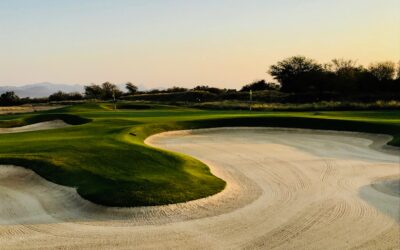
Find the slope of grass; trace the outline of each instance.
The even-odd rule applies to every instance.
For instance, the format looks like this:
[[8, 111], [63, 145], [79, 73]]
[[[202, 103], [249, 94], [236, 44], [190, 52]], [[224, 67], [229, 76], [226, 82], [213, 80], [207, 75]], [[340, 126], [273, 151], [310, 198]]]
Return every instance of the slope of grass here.
[[[385, 133], [395, 136], [391, 144], [400, 146], [400, 111], [304, 112], [261, 112], [233, 111], [208, 111], [177, 107], [125, 104], [120, 106], [120, 110], [114, 111], [108, 103], [89, 103], [50, 111], [0, 117], [0, 127], [18, 126], [56, 119], [61, 119], [75, 126], [60, 129], [12, 134], [0, 134], [0, 164], [14, 164], [29, 168], [51, 181], [67, 186], [76, 187], [81, 196], [96, 203], [112, 206], [138, 206], [177, 203], [209, 196], [222, 190], [225, 185], [224, 181], [212, 175], [206, 165], [196, 159], [183, 155], [153, 148], [144, 144], [143, 140], [152, 134], [172, 130], [213, 127], [236, 126], [275, 126], [343, 130], [376, 133]], [[134, 132], [136, 136], [129, 134]]]

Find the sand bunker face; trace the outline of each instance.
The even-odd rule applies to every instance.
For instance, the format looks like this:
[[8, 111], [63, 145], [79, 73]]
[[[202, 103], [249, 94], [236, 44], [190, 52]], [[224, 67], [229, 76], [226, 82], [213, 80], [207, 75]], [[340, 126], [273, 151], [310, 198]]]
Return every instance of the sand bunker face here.
[[148, 138], [147, 143], [167, 149], [191, 155], [207, 163], [215, 174], [227, 181], [227, 187], [223, 192], [205, 199], [168, 206], [125, 209], [101, 207], [83, 200], [77, 195], [75, 190], [50, 183], [28, 170], [11, 166], [0, 166], [0, 248], [50, 248], [61, 247], [98, 249], [123, 248], [212, 248], [341, 249], [358, 248], [367, 249], [396, 248], [400, 245], [400, 198], [373, 188], [371, 184], [383, 178], [400, 175], [399, 156], [377, 151], [371, 147], [372, 138], [382, 142], [382, 137], [343, 133], [322, 132], [306, 130], [244, 129], [216, 129], [165, 133]]
[[32, 131], [47, 130], [52, 129], [63, 128], [71, 125], [68, 124], [61, 120], [52, 120], [54, 121], [49, 121], [45, 122], [37, 123], [25, 126], [8, 128], [0, 128], [0, 134], [15, 133], [27, 132]]
[[399, 178], [395, 178], [393, 179], [388, 179], [380, 180], [376, 182], [373, 183], [372, 186], [373, 187], [379, 191], [383, 192], [387, 194], [400, 197], [400, 180]]

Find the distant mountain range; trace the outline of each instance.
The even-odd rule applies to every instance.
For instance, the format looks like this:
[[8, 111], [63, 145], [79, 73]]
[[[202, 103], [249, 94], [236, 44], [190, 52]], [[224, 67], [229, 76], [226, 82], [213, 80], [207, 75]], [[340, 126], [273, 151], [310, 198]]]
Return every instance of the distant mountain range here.
[[8, 91], [13, 91], [20, 97], [29, 97], [34, 98], [47, 97], [52, 94], [58, 91], [69, 92], [81, 92], [85, 91], [83, 85], [54, 84], [55, 83], [36, 83], [20, 86], [0, 86], [0, 93]]
[[[75, 85], [65, 84], [60, 84], [50, 83], [44, 82], [46, 83], [39, 83], [29, 84], [21, 86], [0, 86], [0, 94], [9, 91], [14, 91], [18, 96], [23, 98], [25, 97], [38, 98], [43, 97], [47, 97], [52, 94], [58, 91], [69, 92], [77, 92], [84, 93], [84, 85], [74, 84]], [[116, 84], [122, 91], [125, 91], [125, 87], [124, 84]], [[144, 88], [138, 87], [142, 89]]]

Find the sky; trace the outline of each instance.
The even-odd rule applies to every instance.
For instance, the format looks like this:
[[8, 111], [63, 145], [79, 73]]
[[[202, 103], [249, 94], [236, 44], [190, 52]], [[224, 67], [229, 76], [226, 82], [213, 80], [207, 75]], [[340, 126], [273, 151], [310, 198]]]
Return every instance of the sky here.
[[400, 60], [400, 0], [67, 0], [0, 0], [0, 85], [19, 85], [38, 82], [46, 82], [76, 84], [99, 83], [107, 81], [118, 83], [131, 82], [147, 88], [164, 88], [174, 86], [190, 87], [201, 84], [219, 87], [237, 88], [256, 79], [270, 79], [267, 72], [269, 66], [285, 58], [296, 55], [303, 55], [322, 62], [327, 62], [334, 58], [354, 59], [365, 66], [372, 62], [390, 60], [396, 62]]

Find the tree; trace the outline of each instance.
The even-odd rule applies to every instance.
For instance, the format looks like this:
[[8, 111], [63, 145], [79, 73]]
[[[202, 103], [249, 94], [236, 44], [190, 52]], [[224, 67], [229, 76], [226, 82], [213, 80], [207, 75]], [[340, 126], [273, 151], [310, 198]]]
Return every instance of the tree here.
[[49, 101], [58, 101], [75, 100], [82, 100], [83, 98], [81, 94], [77, 92], [67, 93], [61, 91], [57, 91], [59, 92], [54, 93], [48, 97]]
[[61, 91], [58, 91], [58, 92], [51, 94], [48, 99], [50, 100], [48, 101], [63, 101], [68, 99], [68, 94]]
[[0, 95], [0, 106], [9, 106], [18, 105], [20, 101], [20, 99], [13, 91], [9, 91]]
[[247, 92], [251, 90], [254, 91], [271, 90], [277, 90], [278, 88], [278, 86], [277, 85], [272, 83], [268, 83], [264, 80], [257, 80], [259, 81], [255, 81], [242, 87], [240, 91], [243, 92]]
[[107, 100], [111, 99], [118, 98], [123, 94], [121, 90], [120, 91], [116, 85], [109, 82], [105, 82], [101, 86], [94, 84], [89, 85], [91, 86], [85, 86], [85, 97], [87, 98], [98, 99]]
[[102, 87], [102, 97], [104, 100], [113, 99], [120, 97], [123, 94], [122, 91], [120, 91], [116, 85], [109, 82], [105, 82], [104, 84], [103, 82], [101, 89]]
[[370, 65], [368, 69], [370, 73], [374, 76], [380, 81], [387, 81], [392, 80], [395, 78], [396, 72], [396, 67], [395, 63], [390, 61], [385, 61], [387, 62], [381, 62], [375, 63]]
[[68, 100], [82, 100], [83, 98], [82, 94], [78, 92], [70, 92], [72, 93], [68, 93]]
[[222, 89], [214, 87], [211, 87], [207, 85], [199, 85], [195, 87], [191, 90], [196, 91], [205, 91], [210, 93], [219, 94], [226, 91], [226, 89]]
[[397, 71], [396, 76], [396, 80], [400, 80], [400, 60], [397, 65]]
[[148, 90], [147, 93], [154, 94], [163, 92], [159, 89], [150, 89], [152, 90]]
[[363, 68], [361, 66], [357, 66], [357, 62], [353, 60], [349, 59], [344, 59], [340, 58], [342, 59], [333, 59], [331, 64], [331, 70], [338, 75], [344, 75], [352, 73], [355, 69], [359, 69]]
[[331, 68], [331, 83], [330, 90], [343, 93], [353, 92], [361, 90], [370, 90], [374, 84], [374, 80], [370, 74], [365, 70], [363, 66], [357, 64], [356, 60], [346, 59], [333, 59], [330, 64]]
[[92, 84], [88, 86], [84, 86], [85, 92], [85, 97], [91, 99], [101, 99], [103, 95], [103, 91], [101, 86], [93, 84]]
[[167, 89], [162, 92], [170, 93], [179, 92], [185, 92], [189, 90], [186, 88], [174, 86], [172, 87]]
[[281, 86], [281, 90], [285, 92], [302, 92], [311, 91], [318, 88], [324, 73], [325, 72], [323, 66], [311, 59], [309, 59], [303, 56], [295, 56], [279, 62], [275, 65], [270, 66], [268, 73], [275, 79], [279, 82]]
[[126, 83], [126, 86], [125, 86], [129, 93], [129, 94], [133, 94], [132, 95], [136, 93], [137, 93], [138, 89], [138, 87], [130, 82]]

